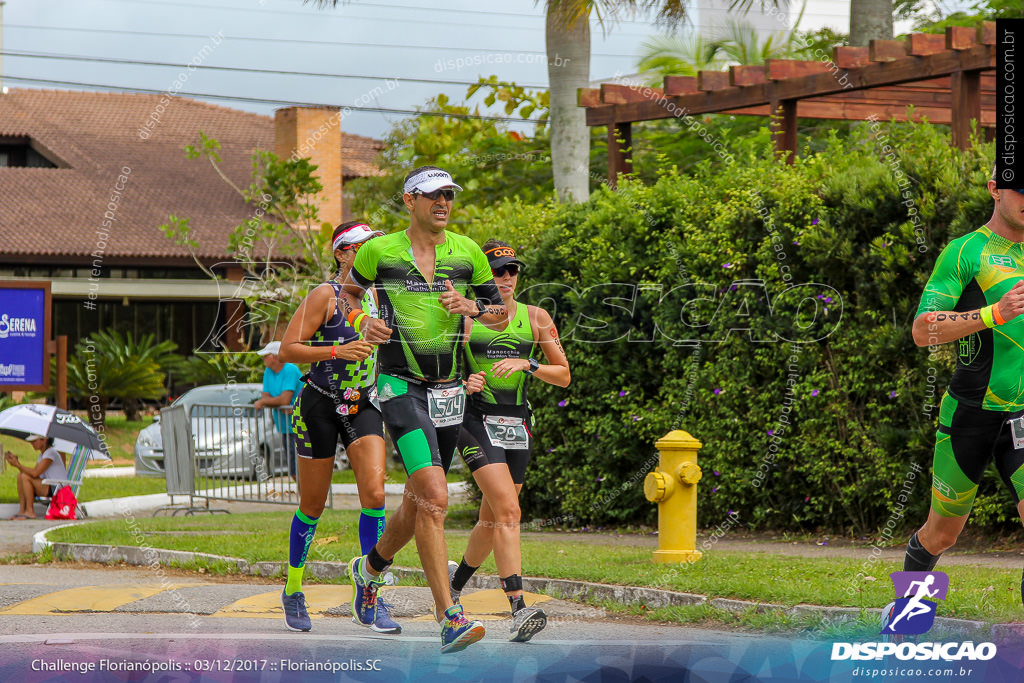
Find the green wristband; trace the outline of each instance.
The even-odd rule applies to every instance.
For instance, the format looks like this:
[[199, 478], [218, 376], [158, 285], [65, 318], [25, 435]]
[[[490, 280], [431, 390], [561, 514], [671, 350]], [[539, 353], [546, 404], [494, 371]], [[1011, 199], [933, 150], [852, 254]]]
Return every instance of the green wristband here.
[[996, 304], [987, 306], [980, 309], [980, 315], [987, 328], [994, 328], [997, 324], [994, 319], [993, 314], [993, 309]]

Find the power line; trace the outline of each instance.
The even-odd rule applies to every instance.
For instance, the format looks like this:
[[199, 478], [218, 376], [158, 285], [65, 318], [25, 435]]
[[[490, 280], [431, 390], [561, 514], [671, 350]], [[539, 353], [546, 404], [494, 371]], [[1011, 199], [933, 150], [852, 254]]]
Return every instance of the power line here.
[[[105, 0], [109, 2], [124, 2], [136, 5], [144, 5], [148, 7], [159, 7], [170, 6], [177, 7], [198, 8], [209, 11], [244, 12], [266, 14], [296, 16], [304, 16], [312, 22], [327, 19], [378, 21], [393, 23], [397, 20], [422, 24], [452, 26], [452, 22], [413, 18], [400, 18], [373, 16], [354, 15], [347, 13], [343, 15], [326, 13], [309, 6], [305, 12], [301, 11], [278, 10], [247, 7], [236, 8], [195, 3], [177, 2], [162, 2], [158, 4], [144, 3], [137, 3], [132, 0]], [[483, 28], [497, 28], [492, 24], [474, 24], [459, 22], [458, 27]], [[503, 26], [502, 29], [527, 30], [536, 30], [536, 27], [526, 26]], [[522, 18], [530, 18], [529, 15], [516, 15]], [[402, 7], [402, 9], [430, 9]]]
[[[503, 52], [499, 50], [465, 47], [400, 45], [372, 43], [358, 43], [335, 41], [318, 41], [302, 39], [271, 38], [236, 36], [224, 36], [223, 40], [234, 40], [267, 43], [298, 43], [304, 45], [352, 46], [357, 47], [378, 47], [390, 49], [424, 49], [444, 51], [463, 51], [483, 53]], [[211, 39], [210, 35], [157, 32], [131, 31], [112, 29], [37, 26], [14, 24], [5, 24], [6, 28], [14, 28], [49, 31], [62, 31], [142, 36], [154, 37]], [[634, 59], [635, 55], [626, 55], [607, 53], [592, 53], [592, 56], [613, 57]], [[505, 51], [525, 54], [547, 55], [542, 51], [521, 50]]]
[[[362, 112], [424, 116], [473, 120], [484, 120], [515, 123], [538, 123], [537, 119], [475, 114], [463, 114], [392, 108], [317, 103], [265, 98], [223, 95], [177, 91], [171, 95], [195, 98], [293, 106], [332, 107]], [[14, 76], [5, 74], [4, 79], [9, 81], [89, 88], [147, 94], [164, 94], [168, 91], [137, 87], [119, 86]]]
[[[145, 3], [134, 0], [107, 0], [145, 6], [168, 5], [237, 12], [237, 11], [258, 13], [279, 14], [298, 16], [315, 16], [315, 12], [323, 12], [309, 5], [309, 12], [241, 7], [218, 6], [206, 4], [175, 2]], [[545, 20], [544, 14], [527, 14], [512, 12], [460, 8], [456, 10], [449, 10], [461, 14], [468, 14]], [[436, 13], [443, 8], [365, 2], [361, 1], [348, 6], [353, 7], [378, 7], [388, 9], [398, 9], [406, 11], [427, 11]], [[614, 23], [652, 25], [652, 21], [637, 19], [615, 19]], [[416, 23], [452, 25], [451, 21], [435, 21], [415, 19]], [[492, 25], [466, 24], [459, 21], [459, 26], [472, 26], [496, 28]], [[350, 18], [349, 14], [343, 17], [337, 15], [321, 15], [335, 18]], [[383, 20], [373, 16], [370, 20], [395, 21], [390, 17]], [[619, 35], [643, 35], [639, 33], [622, 33]], [[506, 27], [501, 28], [520, 28], [525, 29], [534, 27]], [[350, 17], [365, 19], [369, 17]]]
[[[43, 53], [36, 53], [17, 51], [0, 51], [0, 55], [26, 58], [109, 63], [148, 66], [168, 67], [178, 69], [189, 67], [199, 69], [279, 75], [351, 79], [380, 80], [392, 79], [405, 82], [465, 86], [477, 85], [479, 81], [458, 81], [438, 79], [427, 79], [346, 74], [336, 74], [251, 68], [227, 66], [179, 64], [138, 60]], [[523, 87], [535, 89], [546, 89], [548, 86], [519, 84]]]

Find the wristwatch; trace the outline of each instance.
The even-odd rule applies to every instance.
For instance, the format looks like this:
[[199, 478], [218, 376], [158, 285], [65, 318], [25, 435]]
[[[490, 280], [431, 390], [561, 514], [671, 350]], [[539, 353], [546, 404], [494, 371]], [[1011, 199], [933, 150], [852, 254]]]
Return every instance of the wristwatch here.
[[528, 370], [524, 371], [526, 374], [533, 375], [539, 367], [540, 365], [538, 361], [530, 357], [529, 362], [530, 366]]
[[477, 314], [469, 317], [474, 320], [486, 311], [487, 304], [481, 299], [476, 299], [475, 302], [478, 310]]

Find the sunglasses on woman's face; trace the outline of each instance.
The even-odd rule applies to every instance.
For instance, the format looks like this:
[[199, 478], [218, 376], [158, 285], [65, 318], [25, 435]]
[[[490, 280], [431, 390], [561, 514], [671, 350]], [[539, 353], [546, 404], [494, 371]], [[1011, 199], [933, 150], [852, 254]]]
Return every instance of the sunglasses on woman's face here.
[[340, 250], [345, 251], [351, 250], [357, 252], [363, 243], [352, 244], [346, 245], [339, 247]]
[[514, 264], [508, 264], [510, 265], [503, 266], [497, 269], [492, 269], [493, 277], [504, 277], [506, 273], [513, 277], [518, 276], [520, 269], [519, 265]]
[[436, 201], [439, 197], [443, 197], [447, 201], [453, 201], [455, 194], [455, 190], [451, 189], [439, 189], [429, 193], [416, 190], [413, 194], [418, 194], [426, 198], [431, 201]]

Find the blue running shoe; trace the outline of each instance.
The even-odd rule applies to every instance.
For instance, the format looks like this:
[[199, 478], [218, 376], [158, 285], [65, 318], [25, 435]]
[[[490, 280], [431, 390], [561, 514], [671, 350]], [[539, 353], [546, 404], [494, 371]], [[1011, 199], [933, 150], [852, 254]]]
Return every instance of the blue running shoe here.
[[377, 590], [382, 583], [378, 581], [365, 581], [360, 573], [361, 564], [366, 561], [366, 556], [360, 556], [350, 560], [349, 567], [351, 581], [353, 586], [352, 609], [354, 622], [364, 626], [371, 627], [375, 624], [377, 608]]
[[393, 620], [389, 613], [394, 607], [378, 596], [376, 609], [375, 622], [369, 626], [373, 631], [384, 634], [400, 634], [402, 630], [401, 626]]
[[290, 630], [297, 631], [307, 632], [311, 630], [311, 621], [306, 608], [304, 595], [301, 591], [290, 595], [286, 595], [283, 589], [281, 596], [281, 601], [287, 626]]
[[459, 605], [453, 605], [444, 612], [445, 619], [441, 623], [441, 638], [442, 642], [441, 653], [452, 653], [460, 651], [483, 638], [485, 631], [481, 621], [468, 621], [463, 613], [463, 607]]
[[[460, 605], [461, 590], [457, 592], [452, 586], [453, 577], [459, 565], [460, 564], [453, 561], [448, 561], [449, 592], [453, 605]], [[440, 621], [442, 616], [437, 607], [436, 603], [432, 603], [432, 610], [436, 620]]]

